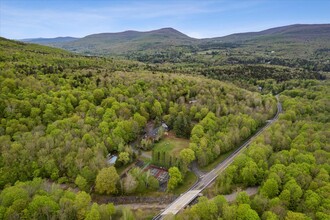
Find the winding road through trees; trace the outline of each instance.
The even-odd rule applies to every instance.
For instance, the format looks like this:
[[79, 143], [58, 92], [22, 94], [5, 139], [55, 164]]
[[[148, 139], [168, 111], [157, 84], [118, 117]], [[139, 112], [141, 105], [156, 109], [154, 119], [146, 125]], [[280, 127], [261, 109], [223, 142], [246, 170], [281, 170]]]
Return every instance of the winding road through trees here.
[[163, 219], [167, 215], [176, 215], [179, 211], [185, 207], [198, 196], [201, 192], [203, 190], [211, 183], [215, 180], [217, 176], [227, 168], [239, 154], [245, 150], [253, 140], [257, 137], [266, 129], [279, 119], [279, 115], [282, 111], [282, 106], [277, 95], [276, 97], [278, 102], [277, 103], [277, 113], [272, 119], [267, 121], [266, 125], [260, 129], [251, 137], [245, 142], [234, 152], [230, 156], [220, 163], [211, 171], [200, 177], [198, 181], [187, 191], [184, 193], [174, 201], [164, 210], [158, 215], [153, 218], [154, 220]]

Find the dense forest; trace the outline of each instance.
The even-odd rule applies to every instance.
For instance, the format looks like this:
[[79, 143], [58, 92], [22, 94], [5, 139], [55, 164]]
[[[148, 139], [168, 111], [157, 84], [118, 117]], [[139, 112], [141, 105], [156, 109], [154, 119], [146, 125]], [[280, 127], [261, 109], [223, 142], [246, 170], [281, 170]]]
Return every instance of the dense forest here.
[[[330, 161], [329, 148], [330, 135], [329, 130], [329, 81], [324, 82], [312, 81], [301, 81], [297, 88], [282, 92], [280, 96], [284, 111], [279, 120], [257, 139], [253, 142], [249, 148], [241, 155], [218, 178], [210, 193], [214, 198], [209, 200], [204, 197], [200, 198], [198, 203], [177, 216], [177, 219], [258, 219], [330, 219], [329, 205], [330, 203], [329, 184]], [[221, 194], [226, 194], [237, 188], [244, 188], [249, 186], [260, 186], [258, 194], [251, 198], [243, 191], [239, 193], [234, 203], [229, 204]]]
[[[138, 167], [125, 171], [147, 152], [152, 155], [149, 163], [167, 168], [170, 176], [165, 194], [176, 194], [175, 189], [185, 184], [186, 177], [192, 174], [190, 164], [195, 160], [200, 168], [210, 166], [222, 156], [232, 152], [276, 114], [277, 101], [274, 95], [278, 93], [284, 110], [279, 119], [260, 136], [223, 172], [206, 192], [207, 197], [200, 197], [198, 203], [184, 210], [172, 219], [330, 219], [329, 206], [329, 163], [329, 102], [328, 64], [324, 60], [326, 51], [319, 51], [322, 62], [318, 64], [316, 59], [284, 57], [276, 57], [268, 50], [254, 54], [252, 46], [243, 51], [241, 45], [230, 43], [199, 44], [197, 49], [193, 47], [174, 47], [156, 54], [145, 52], [132, 53], [118, 58], [79, 55], [58, 49], [32, 44], [27, 44], [0, 38], [0, 219], [143, 219], [153, 217], [142, 210], [134, 212], [124, 207], [98, 203], [97, 196], [116, 197], [130, 195], [145, 195], [159, 191], [160, 183], [154, 176]], [[165, 123], [171, 134], [186, 144], [173, 151], [157, 144], [167, 137], [168, 133], [161, 129], [155, 138], [145, 138], [148, 126], [158, 127]], [[228, 203], [222, 195], [243, 189], [233, 203]], [[250, 198], [244, 191], [245, 187], [259, 186], [258, 193]], [[113, 166], [108, 163], [108, 155], [118, 155], [118, 160]]]
[[[69, 194], [70, 203], [74, 204], [78, 196], [89, 197], [83, 191], [104, 194], [119, 194], [157, 190], [158, 186], [157, 180], [138, 169], [131, 170], [122, 180], [113, 166], [109, 167], [106, 157], [110, 153], [119, 153], [119, 162], [115, 164], [117, 168], [133, 162], [137, 156], [130, 144], [135, 141], [143, 134], [147, 122], [152, 121], [157, 124], [164, 121], [172, 128], [176, 136], [191, 139], [188, 153], [196, 154], [197, 161], [202, 166], [209, 164], [221, 154], [231, 150], [252, 133], [275, 113], [276, 100], [270, 95], [262, 95], [239, 88], [231, 84], [207, 79], [201, 76], [193, 76], [168, 73], [155, 73], [145, 70], [143, 64], [133, 62], [94, 57], [84, 57], [58, 50], [35, 45], [18, 43], [1, 38], [1, 80], [0, 112], [1, 116], [0, 137], [1, 141], [0, 172], [0, 186], [3, 190], [0, 195], [2, 216], [9, 218], [16, 216], [24, 218], [42, 218], [49, 216], [57, 217], [68, 214], [61, 205], [61, 201]], [[53, 192], [52, 182], [64, 185], [68, 184], [75, 185], [82, 190], [81, 194], [74, 195], [69, 191], [57, 189]], [[187, 171], [188, 162], [182, 156], [177, 158], [177, 165], [183, 174]], [[96, 205], [90, 206], [87, 202], [83, 212], [86, 216], [93, 210], [113, 209]], [[79, 209], [73, 205], [70, 215], [79, 214]], [[36, 209], [34, 203], [44, 204], [45, 208]], [[53, 193], [59, 193], [57, 197], [53, 198]]]

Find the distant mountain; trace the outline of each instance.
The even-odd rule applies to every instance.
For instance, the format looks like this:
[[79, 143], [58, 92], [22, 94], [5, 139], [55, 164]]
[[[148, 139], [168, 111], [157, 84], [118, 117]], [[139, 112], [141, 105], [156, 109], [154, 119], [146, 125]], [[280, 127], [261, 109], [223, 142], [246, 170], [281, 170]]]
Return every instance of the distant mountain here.
[[278, 27], [269, 29], [259, 32], [261, 34], [272, 34], [291, 35], [298, 35], [302, 36], [311, 35], [330, 34], [330, 24], [295, 24], [293, 25]]
[[227, 36], [205, 39], [206, 41], [209, 40], [213, 41], [216, 40], [229, 41], [233, 42], [250, 40], [271, 37], [279, 37], [293, 39], [308, 40], [308, 39], [325, 37], [330, 38], [330, 24], [295, 24], [293, 25], [283, 26], [269, 29], [258, 32], [252, 32], [232, 34]]
[[124, 54], [130, 52], [140, 51], [152, 49], [152, 50], [159, 49], [164, 49], [168, 47], [176, 46], [189, 45], [197, 41], [197, 39], [191, 38], [184, 34], [172, 28], [165, 28], [161, 29], [147, 32], [131, 31], [127, 31], [116, 33], [104, 33], [89, 35], [83, 38], [70, 42], [64, 43], [60, 46], [61, 48], [76, 52], [98, 55], [111, 54]]
[[34, 43], [44, 45], [49, 45], [61, 43], [71, 42], [76, 40], [80, 38], [68, 37], [57, 37], [55, 38], [36, 38], [24, 39], [20, 40], [20, 41], [28, 43]]
[[300, 65], [309, 65], [311, 69], [312, 64], [308, 64], [307, 60], [312, 60], [316, 63], [325, 63], [329, 62], [330, 48], [330, 24], [296, 24], [287, 26], [273, 28], [257, 32], [239, 33], [226, 36], [206, 39], [201, 39], [197, 51], [212, 51], [218, 54], [226, 54], [225, 59], [227, 59], [228, 63], [268, 63], [286, 65], [290, 66], [293, 60], [299, 60]]
[[306, 57], [312, 53], [323, 48], [330, 48], [330, 24], [297, 24], [286, 26], [273, 28], [257, 32], [239, 33], [221, 37], [201, 39], [192, 38], [172, 28], [165, 28], [146, 32], [132, 31], [133, 30], [116, 33], [106, 33], [94, 34], [81, 38], [63, 37], [51, 38], [26, 39], [22, 41], [47, 45], [62, 48], [67, 50], [84, 54], [95, 55], [130, 55], [134, 54], [133, 58], [138, 54], [157, 54], [170, 51], [174, 51], [195, 52], [211, 50], [220, 50], [226, 48], [238, 48], [248, 49], [249, 53], [256, 51], [281, 51], [280, 55], [292, 57], [297, 54]]

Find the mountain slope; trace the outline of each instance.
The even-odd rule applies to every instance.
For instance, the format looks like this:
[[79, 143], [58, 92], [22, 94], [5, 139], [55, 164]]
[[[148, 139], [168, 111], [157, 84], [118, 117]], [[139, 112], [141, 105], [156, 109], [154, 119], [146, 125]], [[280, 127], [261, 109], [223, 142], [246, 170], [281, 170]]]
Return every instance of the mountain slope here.
[[218, 55], [225, 63], [232, 64], [272, 64], [288, 66], [303, 67], [312, 70], [322, 70], [329, 71], [330, 44], [330, 24], [318, 24], [310, 25], [299, 24], [295, 25], [292, 25], [268, 29], [263, 31], [234, 34], [223, 37], [207, 39], [203, 39], [198, 46], [200, 51], [210, 51]]
[[51, 45], [59, 43], [63, 43], [75, 41], [76, 40], [80, 38], [68, 37], [57, 37], [55, 38], [38, 38], [24, 39], [20, 40], [23, 42], [30, 43], [34, 43], [44, 45]]
[[245, 41], [255, 39], [260, 39], [260, 37], [278, 37], [295, 39], [311, 39], [312, 36], [317, 38], [324, 37], [330, 37], [330, 24], [295, 24], [291, 25], [273, 28], [257, 32], [252, 32], [232, 34], [227, 36], [214, 38], [204, 39], [204, 41], [212, 41], [216, 40], [227, 41]]
[[[30, 39], [30, 42], [48, 45], [79, 53], [90, 55], [106, 56], [113, 55], [123, 55], [127, 58], [147, 62], [159, 63], [168, 62], [196, 62], [196, 56], [191, 60], [192, 54], [200, 54], [204, 55], [203, 62], [210, 59], [204, 53], [214, 53], [222, 56], [214, 62], [219, 64], [227, 63], [266, 63], [270, 61], [278, 64], [287, 63], [287, 59], [301, 59], [300, 63], [302, 62], [309, 66], [315, 64], [306, 64], [305, 60], [309, 60], [313, 59], [322, 65], [327, 64], [328, 57], [330, 56], [330, 24], [297, 24], [286, 26], [273, 28], [258, 32], [239, 33], [221, 37], [202, 39], [194, 39], [172, 28], [165, 28], [157, 30], [144, 32], [134, 31], [127, 31], [116, 33], [104, 33], [89, 35], [80, 39], [68, 38], [42, 39]], [[217, 62], [222, 59], [221, 63]]]
[[130, 52], [152, 49], [164, 49], [168, 47], [175, 46], [189, 45], [195, 42], [196, 39], [191, 38], [176, 30], [171, 28], [164, 28], [162, 29], [145, 32], [131, 31], [127, 31], [116, 33], [106, 33], [96, 34], [90, 35], [72, 42], [65, 43], [61, 45], [61, 48], [77, 52], [99, 55], [102, 54], [102, 55], [117, 54], [124, 54]]

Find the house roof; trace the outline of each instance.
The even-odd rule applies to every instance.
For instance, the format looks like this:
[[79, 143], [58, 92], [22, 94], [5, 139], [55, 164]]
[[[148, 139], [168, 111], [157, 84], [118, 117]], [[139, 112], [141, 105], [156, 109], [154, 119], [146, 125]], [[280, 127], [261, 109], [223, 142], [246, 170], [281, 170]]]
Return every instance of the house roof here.
[[157, 136], [158, 134], [159, 129], [162, 127], [166, 130], [168, 129], [168, 125], [167, 124], [163, 122], [162, 125], [152, 130], [148, 135], [149, 137], [153, 137], [153, 138]]
[[114, 155], [115, 156], [110, 157], [108, 161], [109, 164], [115, 164], [116, 161], [118, 157]]

